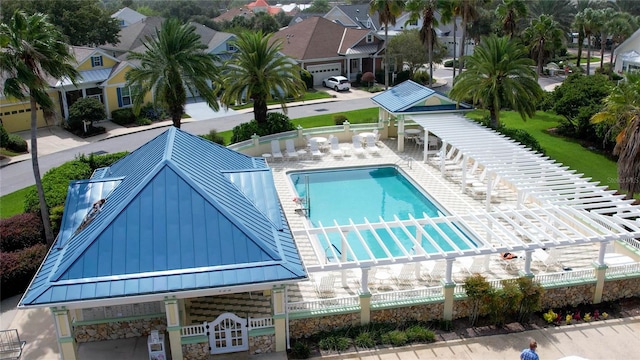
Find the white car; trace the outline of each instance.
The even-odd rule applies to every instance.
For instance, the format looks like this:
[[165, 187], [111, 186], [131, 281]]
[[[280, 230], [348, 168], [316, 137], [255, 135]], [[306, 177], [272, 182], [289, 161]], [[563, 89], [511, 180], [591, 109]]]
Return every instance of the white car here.
[[336, 91], [340, 91], [344, 90], [346, 91], [350, 90], [350, 83], [348, 79], [346, 77], [342, 76], [333, 76], [323, 80], [322, 85], [325, 87], [334, 89]]

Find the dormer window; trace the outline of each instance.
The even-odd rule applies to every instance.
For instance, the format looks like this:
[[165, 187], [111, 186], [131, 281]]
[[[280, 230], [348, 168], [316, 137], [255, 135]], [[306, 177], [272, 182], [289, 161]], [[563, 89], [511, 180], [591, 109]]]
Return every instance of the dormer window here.
[[373, 43], [374, 39], [374, 38], [373, 34], [368, 34], [366, 38], [366, 43]]
[[93, 56], [91, 57], [92, 67], [99, 67], [103, 66], [103, 63], [102, 56]]
[[236, 52], [237, 50], [237, 48], [232, 44], [228, 43], [227, 46], [227, 51], [230, 52]]

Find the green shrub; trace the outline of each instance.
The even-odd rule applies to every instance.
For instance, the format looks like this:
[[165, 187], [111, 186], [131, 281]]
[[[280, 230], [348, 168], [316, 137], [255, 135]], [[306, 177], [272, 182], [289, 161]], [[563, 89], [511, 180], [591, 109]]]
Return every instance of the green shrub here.
[[159, 106], [156, 106], [152, 103], [148, 103], [142, 106], [140, 110], [139, 117], [148, 119], [152, 121], [152, 122], [159, 121], [164, 119], [168, 116], [163, 108]]
[[382, 334], [381, 339], [383, 344], [390, 344], [394, 346], [403, 346], [408, 342], [408, 338], [406, 333], [402, 331], [398, 330], [393, 330]]
[[262, 136], [283, 132], [290, 131], [295, 129], [293, 122], [284, 114], [276, 112], [267, 113], [267, 119], [265, 124], [258, 124], [257, 121], [253, 120], [248, 123], [244, 123], [234, 127], [231, 141], [234, 143], [250, 139], [253, 134], [256, 134]]
[[9, 140], [9, 135], [2, 125], [0, 125], [0, 147], [6, 148], [8, 144]]
[[357, 347], [369, 349], [370, 348], [374, 348], [376, 344], [374, 335], [370, 332], [366, 331], [368, 332], [363, 332], [357, 335], [355, 339], [354, 338], [354, 343]]
[[396, 85], [401, 83], [405, 81], [410, 79], [410, 76], [411, 74], [409, 70], [404, 70], [406, 71], [402, 71], [398, 72], [395, 80], [394, 85]]
[[292, 347], [291, 350], [291, 355], [296, 359], [306, 359], [310, 357], [311, 351], [308, 345], [304, 342], [300, 341], [296, 341]]
[[126, 156], [130, 152], [125, 151], [123, 152], [119, 152], [107, 154], [98, 155], [92, 154], [87, 155], [81, 154], [76, 157], [76, 160], [86, 163], [90, 166], [92, 172], [97, 169], [110, 166], [122, 158]]
[[27, 143], [23, 138], [18, 135], [14, 134], [8, 134], [8, 140], [7, 144], [6, 149], [19, 153], [23, 153], [28, 151], [28, 147]]
[[343, 125], [344, 122], [348, 120], [346, 116], [343, 114], [336, 114], [334, 115], [333, 116], [333, 120], [335, 125]]
[[[525, 130], [521, 129], [516, 129], [508, 128], [502, 125], [496, 131], [507, 136], [512, 139], [528, 147], [533, 150], [542, 154], [546, 153], [544, 149], [535, 138]], [[482, 119], [478, 121], [485, 126], [490, 127], [490, 116], [486, 116]]]
[[454, 66], [454, 62], [453, 59], [450, 59], [443, 62], [444, 67], [451, 68], [455, 66], [457, 69], [459, 66], [459, 61], [457, 58]]
[[119, 125], [123, 126], [135, 123], [136, 117], [131, 108], [123, 108], [121, 109], [117, 109], [112, 112], [112, 119], [111, 121]]
[[219, 135], [215, 129], [212, 129], [208, 134], [200, 135], [200, 137], [204, 138], [210, 141], [224, 146], [225, 144], [225, 140], [223, 136]]
[[383, 87], [378, 85], [374, 85], [374, 86], [368, 88], [367, 91], [370, 93], [374, 93], [383, 91], [384, 89]]
[[308, 89], [312, 89], [313, 87], [313, 77], [310, 72], [304, 69], [303, 68], [300, 72], [300, 76], [306, 85], [307, 90]]
[[21, 250], [43, 242], [44, 236], [44, 229], [39, 215], [34, 213], [24, 213], [0, 220], [0, 234], [3, 234], [0, 238], [0, 252], [11, 252]]
[[58, 234], [60, 230], [62, 219], [64, 211], [64, 205], [59, 205], [50, 208], [50, 216], [49, 216], [52, 229], [54, 236]]
[[106, 112], [102, 103], [98, 100], [94, 98], [83, 98], [77, 100], [69, 109], [69, 117], [67, 121], [68, 127], [73, 131], [80, 130], [84, 131], [83, 121], [89, 121], [90, 123], [87, 127], [92, 127], [94, 121], [99, 121], [106, 118]]
[[0, 252], [0, 286], [2, 289], [1, 298], [4, 299], [20, 293], [24, 292], [44, 258], [47, 252], [47, 247], [43, 244], [38, 244], [31, 247], [18, 251], [12, 252]]
[[350, 339], [343, 336], [328, 336], [321, 339], [318, 344], [320, 349], [324, 350], [343, 351], [349, 348], [350, 343]]
[[429, 81], [430, 77], [428, 72], [426, 71], [416, 71], [413, 76], [413, 80], [417, 83], [425, 85], [429, 83]]
[[139, 126], [143, 126], [152, 124], [152, 122], [150, 119], [142, 117], [138, 117], [140, 118], [136, 118], [135, 123], [135, 124]]
[[415, 325], [408, 328], [405, 332], [407, 336], [407, 340], [410, 342], [433, 342], [435, 339], [435, 333], [431, 330], [426, 328], [419, 325]]

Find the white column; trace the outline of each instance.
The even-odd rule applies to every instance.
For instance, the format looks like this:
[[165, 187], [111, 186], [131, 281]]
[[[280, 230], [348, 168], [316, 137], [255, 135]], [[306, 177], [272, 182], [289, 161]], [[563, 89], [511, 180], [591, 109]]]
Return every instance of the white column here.
[[178, 299], [174, 298], [165, 298], [164, 302], [165, 306], [167, 325], [167, 332], [169, 337], [171, 357], [174, 359], [182, 359], [183, 357], [181, 339], [181, 332], [180, 317]]
[[370, 268], [362, 268], [361, 271], [361, 289], [362, 293], [368, 293], [370, 292], [368, 286], [368, 277]]
[[59, 308], [51, 308], [57, 335], [61, 358], [64, 360], [76, 360], [78, 357], [77, 348], [77, 344], [74, 337], [73, 330], [69, 315], [69, 310], [63, 307]]

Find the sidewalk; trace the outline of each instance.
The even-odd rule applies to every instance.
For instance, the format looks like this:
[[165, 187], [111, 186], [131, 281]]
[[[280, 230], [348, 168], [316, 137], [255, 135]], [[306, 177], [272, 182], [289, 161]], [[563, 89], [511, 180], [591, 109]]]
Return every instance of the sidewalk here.
[[[38, 155], [42, 156], [100, 141], [110, 138], [149, 130], [151, 129], [172, 126], [172, 120], [167, 120], [144, 126], [127, 127], [121, 126], [110, 121], [103, 121], [96, 124], [106, 128], [106, 133], [94, 136], [84, 139], [73, 134], [63, 129], [59, 126], [51, 126], [38, 129]], [[301, 102], [288, 103], [286, 107], [293, 107], [321, 103], [325, 103], [370, 97], [376, 94], [360, 90], [354, 89], [348, 92], [343, 92], [337, 93], [331, 90], [323, 89], [327, 91], [335, 97]], [[19, 156], [0, 158], [0, 168], [4, 167], [11, 164], [32, 159], [30, 154], [17, 155]], [[241, 114], [253, 112], [253, 107], [232, 111], [219, 110], [223, 117], [226, 114]], [[30, 147], [30, 131], [23, 131], [16, 133], [28, 142]], [[182, 120], [182, 123], [205, 120], [201, 118], [187, 118]], [[280, 105], [271, 105], [267, 107], [271, 110], [280, 108]], [[201, 114], [193, 114], [197, 117]], [[201, 111], [197, 109], [193, 111]]]

